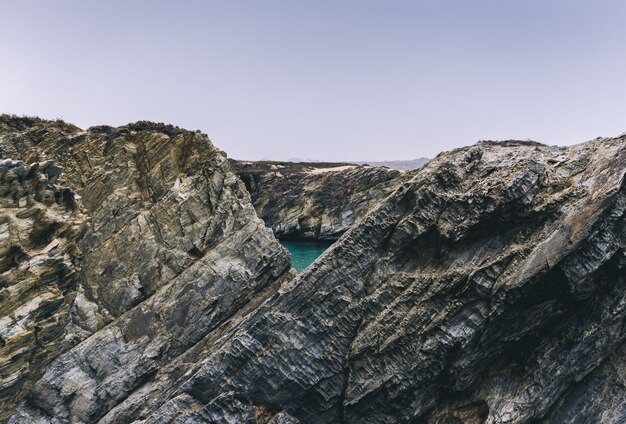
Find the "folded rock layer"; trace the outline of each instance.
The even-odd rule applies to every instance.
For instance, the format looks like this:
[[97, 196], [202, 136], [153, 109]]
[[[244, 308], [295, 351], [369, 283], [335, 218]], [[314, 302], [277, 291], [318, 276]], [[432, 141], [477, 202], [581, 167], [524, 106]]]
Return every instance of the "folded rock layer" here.
[[621, 422], [625, 421], [623, 352], [626, 291], [624, 276], [626, 142], [624, 138], [599, 140], [565, 149], [524, 142], [485, 143], [440, 155], [341, 238], [324, 256], [244, 320], [165, 397], [155, 397], [138, 417], [147, 422], [213, 422], [223, 420], [262, 422], [259, 411], [271, 411], [274, 422], [296, 421], [310, 423], [355, 422], [511, 423], [530, 422]]
[[0, 405], [0, 419], [5, 419], [36, 378], [40, 376], [49, 362], [74, 343], [71, 319], [71, 306], [75, 300], [77, 281], [76, 274], [79, 255], [75, 241], [84, 218], [76, 204], [73, 191], [55, 184], [61, 170], [49, 161], [28, 166], [21, 161], [0, 160]]
[[[600, 139], [568, 148], [550, 147], [530, 142], [486, 142], [440, 155], [377, 204], [310, 267], [295, 278], [285, 251], [255, 214], [243, 184], [233, 174], [225, 158], [203, 135], [147, 122], [118, 128], [100, 127], [83, 131], [65, 124], [4, 118], [0, 133], [0, 152], [6, 166], [36, 170], [7, 189], [4, 178], [0, 232], [7, 241], [0, 248], [24, 252], [3, 263], [2, 284], [2, 410], [10, 423], [87, 422], [114, 423], [332, 423], [341, 422], [516, 423], [591, 422], [618, 423], [626, 421], [625, 298], [626, 138]], [[22, 242], [43, 221], [30, 217], [32, 207], [46, 212], [45, 222], [59, 222], [44, 237]], [[65, 274], [43, 279], [36, 262], [62, 259]], [[43, 313], [31, 313], [38, 288], [56, 302]], [[44, 359], [36, 366], [9, 353], [21, 349]], [[46, 343], [32, 342], [32, 334], [45, 334]], [[59, 195], [37, 195], [46, 186]]]
[[[4, 420], [11, 412], [10, 407], [24, 397], [23, 390], [36, 380], [25, 400], [25, 408], [32, 403], [43, 413], [34, 418], [17, 411], [11, 422], [47, 422], [51, 419], [76, 422], [95, 422], [135, 391], [149, 386], [161, 367], [175, 368], [174, 362], [185, 354], [188, 361], [199, 360], [192, 351], [238, 320], [241, 314], [275, 292], [283, 281], [292, 277], [289, 257], [255, 213], [245, 187], [233, 173], [224, 154], [213, 147], [205, 135], [163, 125], [142, 122], [118, 128], [96, 127], [85, 132], [64, 123], [6, 117], [0, 120], [0, 154], [32, 163], [50, 159], [40, 176], [22, 162], [5, 161], [2, 176], [3, 202], [1, 227], [6, 235], [0, 247], [16, 253], [3, 261], [2, 312], [2, 392]], [[66, 210], [65, 194], [50, 184], [50, 169], [55, 169], [55, 178], [72, 188], [70, 197], [81, 216]], [[16, 166], [4, 173], [8, 163], [25, 169], [14, 178]], [[32, 179], [47, 187], [20, 188], [33, 186]], [[68, 225], [81, 227], [70, 233]], [[28, 351], [15, 352], [23, 344]], [[30, 243], [17, 242], [23, 238], [30, 239]], [[41, 355], [44, 362], [33, 361]]]

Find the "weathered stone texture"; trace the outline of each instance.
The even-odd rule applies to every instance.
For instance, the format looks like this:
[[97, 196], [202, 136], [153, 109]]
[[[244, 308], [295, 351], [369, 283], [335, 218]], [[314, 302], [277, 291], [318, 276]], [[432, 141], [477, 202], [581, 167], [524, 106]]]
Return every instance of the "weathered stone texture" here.
[[30, 387], [36, 378], [40, 377], [48, 363], [75, 342], [71, 328], [71, 307], [76, 297], [76, 262], [79, 256], [74, 241], [80, 230], [83, 217], [71, 190], [57, 185], [61, 169], [50, 161], [28, 165], [21, 161], [0, 160], [0, 405], [0, 421], [8, 418], [11, 410]]
[[[139, 123], [118, 128], [98, 127], [84, 131], [62, 124], [36, 120], [32, 121], [5, 117], [0, 132], [1, 153], [29, 161], [51, 158], [63, 166], [63, 178], [70, 184], [84, 211], [82, 231], [70, 239], [77, 247], [69, 256], [75, 275], [58, 278], [71, 292], [60, 307], [64, 315], [57, 321], [72, 319], [72, 332], [66, 335], [67, 343], [61, 347], [46, 343], [46, 350], [56, 351], [55, 356], [73, 347], [54, 361], [32, 389], [27, 400], [43, 410], [41, 417], [51, 416], [61, 420], [93, 421], [99, 419], [117, 403], [149, 384], [159, 369], [184, 354], [190, 356], [195, 345], [223, 327], [236, 322], [239, 314], [277, 290], [283, 279], [292, 277], [288, 256], [262, 221], [257, 218], [244, 186], [232, 172], [224, 154], [213, 147], [205, 135], [159, 124]], [[4, 300], [9, 312], [24, 309], [28, 299], [21, 298]], [[41, 208], [48, 215], [54, 213], [62, 225], [69, 225], [69, 218], [57, 211], [53, 208]], [[27, 281], [13, 267], [8, 272], [9, 278], [22, 285]], [[18, 199], [8, 212], [22, 217], [26, 212]], [[47, 317], [40, 314], [32, 319], [36, 329], [48, 324], [39, 320]], [[31, 257], [39, 246], [27, 245], [23, 249]], [[18, 365], [14, 357], [7, 361], [12, 368]], [[33, 264], [23, 266], [30, 273], [35, 268]], [[21, 417], [16, 422], [31, 420]], [[42, 226], [38, 220], [32, 226]]]
[[[65, 124], [4, 118], [0, 133], [0, 154], [26, 162], [4, 161], [0, 233], [7, 241], [0, 248], [19, 252], [2, 262], [2, 375], [1, 409], [10, 423], [339, 423], [597, 423], [626, 422], [626, 286], [625, 282], [626, 212], [626, 138], [600, 139], [566, 149], [527, 142], [487, 142], [442, 154], [387, 194], [311, 267], [294, 278], [286, 253], [254, 211], [247, 191], [231, 170], [226, 158], [201, 134], [150, 123], [83, 131]], [[13, 352], [20, 349], [41, 360], [36, 366]], [[50, 277], [47, 266], [62, 266], [64, 272]], [[55, 299], [52, 304], [31, 301], [41, 295]], [[12, 179], [17, 166], [24, 178]], [[16, 339], [5, 336], [15, 328]]]
[[374, 207], [387, 197], [404, 181], [408, 181], [417, 171], [402, 171], [381, 167], [360, 166], [341, 164], [315, 164], [255, 162], [232, 161], [234, 168], [250, 192], [253, 203], [258, 215], [271, 227], [277, 237], [285, 239], [318, 240], [336, 240]]
[[[496, 423], [553, 422], [568, 418], [578, 422], [624, 422], [624, 370], [620, 356], [625, 337], [626, 289], [624, 278], [626, 142], [623, 138], [596, 141], [569, 148], [557, 148], [522, 142], [486, 143], [440, 155], [336, 243], [320, 260], [244, 321], [210, 353], [176, 391], [192, 397], [209, 414], [225, 410], [218, 400], [227, 393], [243, 405], [277, 409], [305, 423], [370, 422]], [[154, 418], [173, 407], [171, 400], [152, 412]]]

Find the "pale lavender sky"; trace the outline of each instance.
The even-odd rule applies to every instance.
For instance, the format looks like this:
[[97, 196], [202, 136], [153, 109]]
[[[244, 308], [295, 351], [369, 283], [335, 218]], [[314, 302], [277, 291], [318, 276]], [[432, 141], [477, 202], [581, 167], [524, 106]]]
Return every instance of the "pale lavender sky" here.
[[99, 124], [120, 125], [142, 119], [161, 121], [206, 132], [215, 144], [232, 157], [246, 159], [315, 158], [325, 160], [362, 160], [411, 159], [486, 139], [529, 138], [550, 144], [570, 144], [626, 132], [626, 0], [434, 0], [430, 1], [336, 0], [178, 1], [0, 0], [0, 112], [59, 117], [83, 127]]

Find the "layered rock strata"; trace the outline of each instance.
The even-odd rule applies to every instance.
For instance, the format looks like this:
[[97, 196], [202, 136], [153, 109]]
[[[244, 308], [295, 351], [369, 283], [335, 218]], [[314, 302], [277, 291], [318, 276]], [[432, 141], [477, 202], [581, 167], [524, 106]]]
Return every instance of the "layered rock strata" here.
[[[17, 287], [27, 294], [3, 302], [3, 353], [2, 384], [19, 395], [0, 398], [9, 423], [312, 423], [367, 422], [486, 423], [625, 422], [626, 255], [626, 138], [602, 139], [563, 149], [529, 142], [487, 142], [441, 154], [376, 205], [307, 270], [294, 278], [286, 253], [255, 214], [248, 195], [223, 156], [204, 135], [142, 122], [119, 128], [93, 128], [85, 132], [62, 123], [30, 122], [4, 118], [0, 139], [1, 156], [25, 161], [3, 161], [10, 177], [2, 180], [2, 216], [12, 243], [24, 252], [3, 263], [3, 299]], [[43, 287], [58, 300], [30, 316], [37, 294], [27, 289]], [[61, 260], [65, 273], [43, 278], [36, 261]], [[37, 367], [6, 355], [21, 349], [42, 360]], [[40, 239], [28, 236], [43, 222], [59, 222]], [[28, 208], [44, 209], [44, 221], [29, 218]], [[22, 335], [11, 341], [5, 328], [18, 328]], [[37, 334], [45, 335], [46, 343], [31, 342]], [[20, 384], [6, 375], [22, 376]]]
[[62, 170], [50, 161], [28, 165], [21, 161], [0, 160], [0, 405], [0, 420], [6, 419], [12, 409], [24, 395], [36, 378], [40, 377], [49, 362], [74, 343], [71, 319], [71, 309], [75, 300], [77, 281], [77, 262], [80, 257], [75, 241], [80, 232], [84, 216], [76, 204], [75, 195], [70, 189], [58, 185], [58, 178]]
[[[1, 409], [10, 414], [11, 405], [24, 397], [12, 380], [38, 380], [24, 401], [46, 410], [39, 418], [25, 417], [18, 412], [11, 422], [47, 422], [51, 419], [92, 422], [102, 418], [115, 404], [149, 385], [161, 367], [174, 367], [173, 362], [185, 354], [188, 361], [200, 360], [192, 353], [194, 348], [235, 323], [246, 309], [252, 308], [278, 289], [282, 281], [292, 276], [288, 254], [256, 215], [245, 188], [232, 171], [224, 154], [213, 147], [205, 135], [168, 126], [143, 122], [118, 128], [97, 127], [84, 131], [63, 123], [3, 117], [0, 129], [0, 152], [3, 158], [12, 157], [31, 163], [52, 158], [73, 192], [68, 196], [45, 187], [46, 207], [32, 205], [19, 186], [11, 186], [2, 210], [3, 215], [26, 220], [16, 225], [34, 241], [20, 247], [26, 253], [4, 261], [2, 294], [3, 352], [2, 380], [9, 400]], [[15, 352], [15, 338], [34, 337], [39, 350], [27, 357], [30, 362], [39, 355], [56, 356], [44, 374], [45, 362], [18, 375], [23, 367]], [[52, 277], [32, 259], [40, 254], [39, 248], [63, 259]], [[78, 201], [82, 231], [69, 232], [73, 217], [63, 200], [67, 197]], [[20, 286], [34, 287], [52, 307], [30, 295], [14, 294]], [[24, 332], [32, 329], [33, 335], [18, 335], [13, 329], [34, 307], [45, 310], [29, 313]], [[21, 184], [29, 185], [33, 178], [43, 184], [47, 183], [19, 162], [28, 177]], [[32, 207], [44, 211], [41, 220], [31, 211]], [[53, 247], [48, 240], [63, 240]], [[42, 220], [46, 221], [46, 231], [40, 230]], [[17, 252], [14, 241], [6, 245]], [[31, 197], [38, 199], [36, 186]], [[18, 237], [11, 231], [10, 240]]]
[[626, 139], [599, 140], [566, 149], [521, 142], [486, 143], [440, 155], [355, 226], [316, 262], [219, 340], [177, 384], [118, 406], [117, 416], [146, 423], [221, 422], [381, 423], [400, 422], [458, 423], [587, 422], [619, 423], [626, 420], [623, 359], [626, 307], [625, 263]]
[[273, 230], [276, 236], [282, 239], [311, 240], [336, 240], [369, 211], [384, 199], [404, 181], [410, 179], [416, 171], [401, 171], [389, 168], [326, 163], [252, 162], [232, 161], [234, 168], [250, 192], [257, 213]]

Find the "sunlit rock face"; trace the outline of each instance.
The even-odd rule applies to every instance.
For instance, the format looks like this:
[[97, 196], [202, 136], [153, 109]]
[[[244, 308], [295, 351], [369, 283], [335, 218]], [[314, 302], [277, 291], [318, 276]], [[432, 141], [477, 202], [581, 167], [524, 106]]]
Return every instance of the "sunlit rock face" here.
[[71, 308], [77, 294], [77, 261], [79, 256], [76, 241], [85, 217], [75, 201], [75, 195], [70, 189], [59, 184], [58, 178], [62, 170], [51, 161], [28, 165], [21, 161], [0, 160], [0, 405], [0, 420], [7, 418], [14, 407], [53, 358], [76, 342], [71, 317]]
[[203, 134], [144, 122], [117, 128], [99, 127], [84, 131], [65, 123], [6, 117], [0, 118], [0, 267], [0, 336], [0, 419], [12, 423], [284, 423], [485, 423], [624, 422], [626, 418], [624, 376], [626, 293], [625, 276], [626, 138], [600, 139], [567, 149], [527, 142], [488, 142], [444, 153], [389, 191], [308, 269], [295, 277], [285, 250], [255, 213], [248, 192], [225, 158]]
[[[2, 162], [1, 248], [9, 252], [2, 260], [1, 376], [2, 380], [2, 420], [9, 416], [14, 404], [25, 398], [25, 411], [33, 404], [37, 413], [16, 412], [11, 422], [46, 422], [51, 417], [63, 421], [94, 422], [104, 417], [119, 401], [149, 387], [163, 366], [176, 373], [185, 373], [186, 364], [177, 370], [176, 361], [187, 364], [203, 356], [201, 352], [212, 345], [210, 339], [236, 323], [241, 314], [275, 292], [292, 274], [289, 257], [255, 213], [244, 186], [233, 173], [224, 154], [213, 147], [205, 135], [159, 124], [139, 123], [118, 128], [98, 127], [84, 131], [63, 123], [3, 116], [0, 122], [0, 152], [3, 158], [14, 158]], [[57, 179], [72, 190], [54, 186]], [[40, 162], [53, 159], [53, 165]]]

